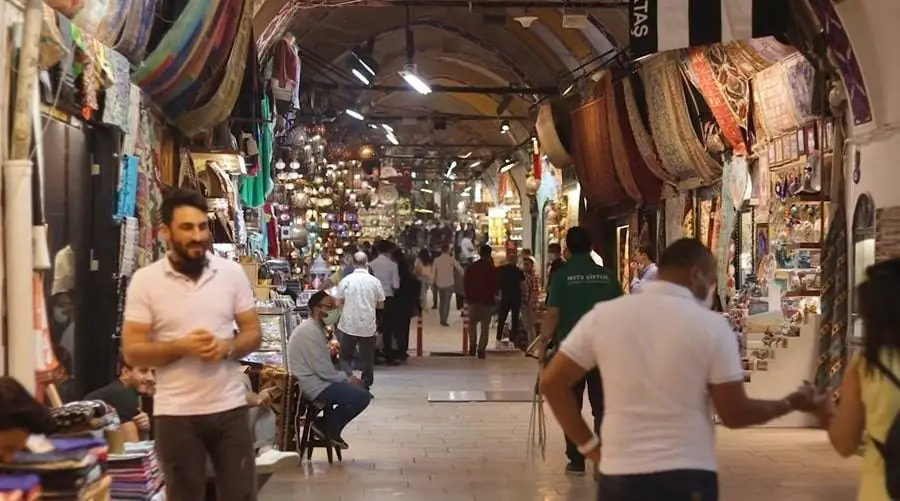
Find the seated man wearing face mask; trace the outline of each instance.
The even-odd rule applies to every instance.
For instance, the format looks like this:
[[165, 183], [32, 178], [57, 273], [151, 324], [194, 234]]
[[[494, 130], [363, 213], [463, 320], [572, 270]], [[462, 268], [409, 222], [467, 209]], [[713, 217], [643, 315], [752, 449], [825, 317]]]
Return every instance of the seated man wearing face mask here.
[[299, 381], [303, 395], [306, 399], [323, 401], [335, 407], [328, 421], [327, 426], [320, 423], [313, 423], [313, 429], [320, 437], [329, 439], [338, 447], [345, 449], [349, 446], [342, 436], [342, 432], [349, 422], [355, 418], [369, 406], [372, 397], [362, 380], [337, 369], [332, 361], [325, 330], [326, 325], [334, 325], [339, 315], [339, 311], [334, 299], [324, 291], [319, 291], [311, 297], [308, 304], [310, 317], [292, 331], [288, 347], [288, 367], [292, 375]]

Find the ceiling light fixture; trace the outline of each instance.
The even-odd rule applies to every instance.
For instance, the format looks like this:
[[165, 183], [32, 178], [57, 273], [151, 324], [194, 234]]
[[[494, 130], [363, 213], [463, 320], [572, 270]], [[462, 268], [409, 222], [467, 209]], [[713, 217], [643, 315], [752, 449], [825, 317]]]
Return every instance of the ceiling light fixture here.
[[520, 23], [522, 27], [526, 29], [530, 28], [533, 23], [539, 19], [535, 16], [523, 15], [525, 16], [519, 16], [514, 18], [514, 20]]
[[472, 152], [467, 152], [467, 153], [460, 155], [459, 154], [459, 158], [465, 159], [469, 158], [472, 154]]
[[424, 193], [429, 193], [429, 194], [433, 193], [433, 190], [426, 188], [422, 188], [418, 191], [420, 191]]
[[427, 95], [433, 91], [428, 84], [417, 74], [417, 66], [414, 64], [407, 64], [398, 74], [415, 90], [422, 95]]
[[370, 85], [370, 83], [369, 79], [358, 70], [356, 68], [352, 68], [354, 69], [351, 69], [352, 74], [365, 85]]
[[505, 165], [499, 169], [499, 173], [503, 173], [507, 172], [517, 165], [513, 162], [512, 162]]
[[351, 109], [347, 109], [346, 108], [345, 113], [351, 117], [358, 120], [364, 120], [365, 118], [363, 115], [356, 111]]
[[510, 122], [507, 120], [502, 120], [500, 124], [500, 130], [502, 134], [505, 134], [509, 132], [511, 127], [510, 126]]
[[481, 160], [478, 160], [469, 165], [469, 168], [474, 168], [478, 166], [482, 163]]
[[562, 94], [563, 96], [567, 96], [569, 94], [573, 91], [575, 86], [574, 84], [575, 83], [571, 84], [564, 90]]
[[399, 145], [399, 142], [397, 138], [392, 134], [387, 134], [387, 138], [389, 142], [396, 146]]
[[371, 123], [367, 125], [370, 126], [368, 127], [372, 129], [376, 129], [379, 127], [375, 124]]
[[386, 131], [390, 133], [394, 133], [394, 129], [390, 126], [386, 124], [381, 124], [381, 127]]

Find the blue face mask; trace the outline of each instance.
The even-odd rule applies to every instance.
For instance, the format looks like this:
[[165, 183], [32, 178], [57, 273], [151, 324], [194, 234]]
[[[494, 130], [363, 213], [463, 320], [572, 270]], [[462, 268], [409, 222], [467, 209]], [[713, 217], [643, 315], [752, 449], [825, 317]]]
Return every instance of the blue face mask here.
[[330, 326], [335, 325], [338, 321], [340, 317], [340, 309], [336, 308], [335, 309], [328, 311], [323, 318], [323, 322], [326, 326]]

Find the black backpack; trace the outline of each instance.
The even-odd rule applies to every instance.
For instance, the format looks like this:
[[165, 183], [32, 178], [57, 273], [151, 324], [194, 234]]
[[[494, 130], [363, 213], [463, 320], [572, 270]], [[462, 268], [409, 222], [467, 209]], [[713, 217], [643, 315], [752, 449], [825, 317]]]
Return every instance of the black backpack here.
[[[872, 438], [872, 442], [884, 460], [885, 466], [886, 488], [890, 498], [896, 500], [900, 499], [900, 413], [894, 419], [888, 431], [888, 433], [884, 442], [880, 442]], [[874, 364], [877, 369], [883, 374], [900, 390], [900, 379], [879, 361]]]

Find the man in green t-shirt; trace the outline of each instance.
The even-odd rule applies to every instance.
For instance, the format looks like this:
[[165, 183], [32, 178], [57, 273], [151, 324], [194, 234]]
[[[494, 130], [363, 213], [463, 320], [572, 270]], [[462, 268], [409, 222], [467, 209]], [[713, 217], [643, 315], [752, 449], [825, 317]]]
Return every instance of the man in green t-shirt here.
[[[557, 347], [582, 317], [598, 303], [617, 298], [623, 293], [614, 272], [596, 263], [591, 256], [591, 240], [587, 230], [576, 226], [568, 231], [566, 237], [566, 245], [572, 257], [552, 275], [548, 293], [547, 309], [542, 322], [540, 341], [538, 345], [540, 358], [543, 362], [546, 358], [548, 343], [553, 340]], [[586, 374], [586, 378], [574, 387], [574, 395], [579, 408], [583, 405], [584, 391], [586, 386], [593, 414], [595, 431], [598, 435], [603, 414], [603, 391], [599, 372], [596, 368]], [[569, 460], [566, 472], [572, 474], [585, 474], [585, 457], [567, 437], [566, 442], [566, 454]]]

